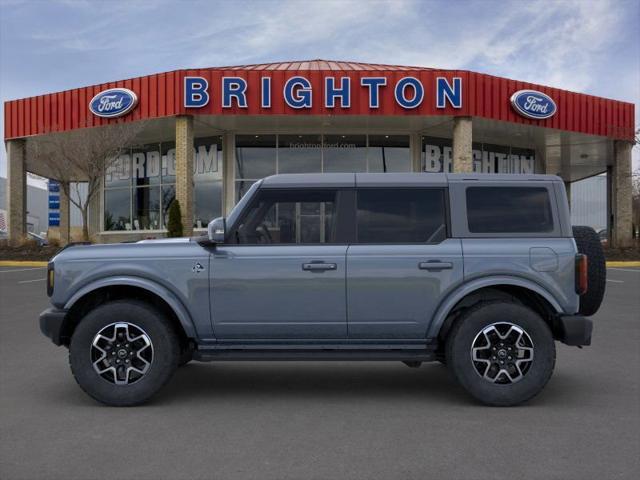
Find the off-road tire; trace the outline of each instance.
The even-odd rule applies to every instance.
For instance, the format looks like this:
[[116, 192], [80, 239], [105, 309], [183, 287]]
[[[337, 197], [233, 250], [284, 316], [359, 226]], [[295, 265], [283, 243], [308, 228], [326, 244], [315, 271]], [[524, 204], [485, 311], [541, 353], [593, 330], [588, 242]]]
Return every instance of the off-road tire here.
[[[471, 395], [484, 404], [494, 406], [511, 406], [520, 404], [529, 400], [538, 394], [544, 387], [550, 378], [554, 369], [556, 356], [554, 340], [550, 328], [536, 312], [520, 304], [501, 301], [481, 302], [472, 307], [458, 318], [447, 336], [445, 350], [447, 365], [455, 378]], [[524, 330], [533, 342], [533, 359], [527, 371], [518, 382], [506, 384], [492, 383], [484, 378], [477, 372], [473, 362], [471, 349], [474, 341], [483, 329], [502, 322], [510, 323]]]
[[606, 286], [606, 262], [601, 242], [599, 236], [593, 228], [586, 226], [574, 226], [572, 229], [578, 252], [587, 256], [588, 266], [588, 288], [586, 293], [580, 296], [580, 305], [579, 312], [581, 315], [588, 316], [594, 315], [598, 310], [603, 300]]
[[[169, 321], [161, 312], [150, 305], [136, 300], [119, 300], [100, 305], [86, 315], [79, 323], [72, 336], [69, 351], [69, 363], [74, 377], [81, 388], [89, 395], [100, 402], [112, 406], [131, 406], [144, 403], [166, 384], [176, 369], [180, 358], [180, 348], [178, 336]], [[101, 330], [115, 322], [125, 322], [143, 330], [149, 336], [153, 350], [153, 359], [146, 373], [138, 380], [131, 384], [117, 385], [100, 376], [93, 367], [91, 353], [92, 344], [96, 336]]]

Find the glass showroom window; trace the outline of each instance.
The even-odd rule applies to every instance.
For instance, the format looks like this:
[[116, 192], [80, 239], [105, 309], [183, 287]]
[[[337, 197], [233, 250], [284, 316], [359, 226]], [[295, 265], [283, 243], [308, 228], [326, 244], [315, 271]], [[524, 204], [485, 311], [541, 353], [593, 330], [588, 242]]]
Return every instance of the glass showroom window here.
[[104, 183], [105, 187], [104, 194], [104, 230], [114, 231], [131, 230], [131, 156], [128, 154], [123, 154], [118, 157], [109, 167], [106, 172]]
[[215, 218], [221, 216], [222, 210], [222, 137], [215, 136], [195, 139], [194, 174], [194, 228], [206, 228], [208, 223]]
[[[165, 228], [168, 220], [168, 209], [175, 196], [175, 144], [170, 142], [135, 147], [120, 155], [108, 170], [105, 179], [104, 202], [104, 231], [161, 230]], [[210, 220], [221, 214], [222, 190], [222, 146], [221, 137], [197, 138], [194, 145], [194, 227], [203, 229]]]
[[235, 160], [236, 164], [235, 169], [235, 188], [236, 202], [243, 196], [253, 183], [257, 180], [276, 173], [277, 169], [276, 164], [277, 160], [276, 149], [276, 135], [236, 135], [235, 140]]
[[410, 140], [408, 135], [369, 135], [368, 140], [368, 172], [408, 172], [412, 171], [410, 147]]
[[281, 135], [236, 135], [236, 164], [235, 193], [237, 202], [256, 180], [277, 173], [363, 172], [394, 172], [411, 171], [411, 159], [408, 135], [309, 135], [279, 134]]

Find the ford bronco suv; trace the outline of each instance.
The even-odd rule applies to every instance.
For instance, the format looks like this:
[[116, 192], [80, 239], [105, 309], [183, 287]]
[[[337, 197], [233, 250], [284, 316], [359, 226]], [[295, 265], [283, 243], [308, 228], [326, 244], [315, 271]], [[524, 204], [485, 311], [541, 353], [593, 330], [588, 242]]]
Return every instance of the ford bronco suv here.
[[412, 173], [277, 175], [255, 182], [227, 218], [213, 219], [205, 237], [187, 239], [147, 240], [135, 243], [71, 246], [58, 253], [49, 263], [47, 288], [53, 307], [40, 314], [40, 329], [57, 345], [68, 346], [71, 370], [83, 391], [107, 405], [123, 406], [144, 403], [168, 381], [178, 366], [192, 360], [394, 360], [415, 368], [427, 361], [441, 361], [470, 394], [485, 404], [507, 406], [527, 401], [543, 389], [555, 368], [555, 340], [574, 346], [590, 345], [592, 324], [587, 317], [598, 311], [604, 292], [606, 269], [598, 235], [590, 227], [571, 227], [565, 187], [560, 177], [540, 175], [410, 174]]

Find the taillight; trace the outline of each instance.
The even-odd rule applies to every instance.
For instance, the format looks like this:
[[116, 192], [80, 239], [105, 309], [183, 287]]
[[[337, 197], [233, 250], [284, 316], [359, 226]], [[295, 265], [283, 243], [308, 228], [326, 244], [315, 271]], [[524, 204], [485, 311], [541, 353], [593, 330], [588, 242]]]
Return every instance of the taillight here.
[[588, 289], [588, 259], [587, 255], [581, 254], [577, 254], [575, 258], [575, 290], [577, 294], [582, 295], [586, 293]]
[[50, 298], [51, 297], [53, 292], [54, 286], [55, 274], [53, 261], [48, 264], [47, 271], [47, 294]]

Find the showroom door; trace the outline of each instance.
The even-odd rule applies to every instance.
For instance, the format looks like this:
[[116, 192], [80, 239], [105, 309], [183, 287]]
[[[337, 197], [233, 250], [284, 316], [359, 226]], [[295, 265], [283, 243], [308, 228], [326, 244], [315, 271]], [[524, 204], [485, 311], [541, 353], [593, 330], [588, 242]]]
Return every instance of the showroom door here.
[[346, 339], [346, 255], [347, 245], [338, 243], [336, 202], [338, 194], [336, 190], [265, 190], [260, 191], [227, 235], [229, 242], [216, 248], [212, 256], [211, 281], [211, 308], [214, 333], [218, 339]]

